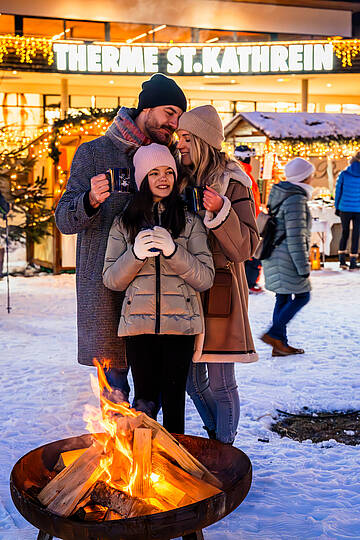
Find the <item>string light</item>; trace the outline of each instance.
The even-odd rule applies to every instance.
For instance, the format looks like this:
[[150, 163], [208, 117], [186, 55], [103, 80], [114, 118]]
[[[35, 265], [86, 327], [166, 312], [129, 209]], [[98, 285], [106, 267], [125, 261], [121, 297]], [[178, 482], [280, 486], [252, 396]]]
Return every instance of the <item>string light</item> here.
[[333, 49], [335, 54], [341, 61], [343, 67], [352, 66], [352, 59], [357, 56], [360, 52], [360, 40], [356, 39], [345, 39], [343, 40], [340, 36], [335, 38], [329, 38], [330, 43], [333, 45]]
[[4, 58], [10, 54], [15, 54], [19, 59], [21, 63], [32, 64], [37, 55], [40, 54], [47, 60], [48, 65], [52, 65], [54, 61], [54, 54], [52, 49], [53, 43], [51, 40], [45, 38], [41, 38], [18, 36], [6, 35], [4, 36], [0, 36], [0, 63], [4, 62]]

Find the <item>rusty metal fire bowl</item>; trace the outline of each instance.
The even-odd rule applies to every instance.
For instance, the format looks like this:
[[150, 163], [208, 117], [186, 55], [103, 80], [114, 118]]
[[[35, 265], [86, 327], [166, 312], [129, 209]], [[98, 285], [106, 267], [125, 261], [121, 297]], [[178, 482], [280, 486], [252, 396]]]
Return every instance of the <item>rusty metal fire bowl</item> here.
[[45, 534], [42, 538], [56, 537], [67, 540], [167, 540], [194, 533], [216, 522], [234, 510], [245, 498], [250, 488], [252, 476], [252, 468], [250, 460], [247, 455], [237, 448], [216, 441], [188, 435], [175, 435], [176, 439], [214, 474], [223, 482], [223, 491], [206, 499], [175, 509], [150, 515], [112, 521], [96, 522], [81, 522], [71, 518], [60, 517], [43, 507], [26, 491], [32, 486], [43, 487], [47, 484], [49, 476], [62, 452], [89, 447], [91, 443], [91, 435], [87, 434], [53, 442], [32, 450], [20, 459], [13, 468], [10, 479], [11, 496], [16, 507], [25, 519]]

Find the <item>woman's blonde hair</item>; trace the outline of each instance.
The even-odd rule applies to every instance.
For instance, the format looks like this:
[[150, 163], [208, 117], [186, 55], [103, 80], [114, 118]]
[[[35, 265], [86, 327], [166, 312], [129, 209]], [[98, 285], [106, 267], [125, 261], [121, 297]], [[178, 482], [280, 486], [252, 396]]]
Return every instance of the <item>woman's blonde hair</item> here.
[[188, 183], [193, 183], [198, 186], [203, 186], [208, 185], [212, 187], [218, 192], [220, 192], [223, 174], [229, 163], [233, 161], [226, 153], [215, 148], [208, 144], [200, 138], [190, 133], [189, 132], [190, 144], [190, 157], [192, 165], [184, 167], [185, 172], [185, 176], [180, 183], [180, 192], [184, 189]]

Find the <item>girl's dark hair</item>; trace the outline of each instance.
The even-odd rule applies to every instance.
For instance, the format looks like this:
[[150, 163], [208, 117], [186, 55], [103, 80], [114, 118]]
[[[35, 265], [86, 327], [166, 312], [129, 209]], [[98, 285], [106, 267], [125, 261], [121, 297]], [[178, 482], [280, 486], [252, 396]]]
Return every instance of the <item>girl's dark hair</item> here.
[[[156, 219], [154, 216], [154, 210], [153, 195], [149, 187], [148, 176], [146, 176], [140, 186], [140, 190], [136, 192], [125, 209], [121, 217], [123, 223], [129, 235], [131, 243], [134, 243], [136, 236], [143, 227], [151, 227], [156, 224]], [[177, 238], [185, 227], [185, 213], [184, 204], [180, 196], [176, 180], [175, 178], [174, 185], [170, 195], [162, 200], [161, 203], [165, 208], [161, 215], [161, 226], [165, 228], [171, 232], [173, 238]]]

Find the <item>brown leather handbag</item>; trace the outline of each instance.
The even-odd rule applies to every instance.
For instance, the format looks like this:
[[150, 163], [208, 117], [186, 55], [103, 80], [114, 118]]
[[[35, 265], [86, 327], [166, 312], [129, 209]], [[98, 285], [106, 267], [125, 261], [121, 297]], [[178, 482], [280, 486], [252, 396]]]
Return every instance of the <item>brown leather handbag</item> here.
[[233, 277], [229, 265], [226, 268], [216, 269], [213, 286], [207, 291], [204, 294], [203, 304], [205, 317], [227, 317], [231, 312], [231, 303], [232, 283]]

